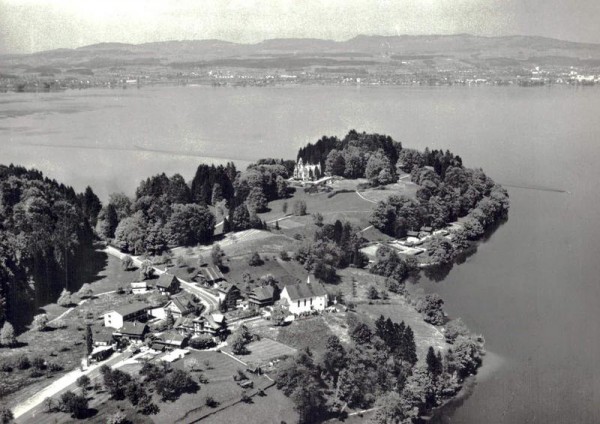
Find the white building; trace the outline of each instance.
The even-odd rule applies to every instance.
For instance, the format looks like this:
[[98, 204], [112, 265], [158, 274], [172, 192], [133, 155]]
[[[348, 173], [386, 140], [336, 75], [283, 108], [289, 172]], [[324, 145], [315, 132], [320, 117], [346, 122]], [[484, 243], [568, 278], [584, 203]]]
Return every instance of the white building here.
[[328, 295], [323, 286], [319, 283], [310, 283], [310, 276], [305, 283], [301, 283], [285, 286], [281, 293], [280, 298], [286, 300], [289, 311], [295, 314], [299, 314], [304, 312], [317, 311], [322, 311], [326, 308]]
[[317, 179], [323, 175], [320, 164], [304, 164], [302, 158], [300, 158], [297, 163], [294, 169], [293, 178], [298, 180], [307, 181]]
[[133, 304], [129, 304], [103, 314], [105, 327], [109, 327], [119, 329], [128, 321], [143, 320], [148, 316], [149, 305], [144, 303], [135, 303]]

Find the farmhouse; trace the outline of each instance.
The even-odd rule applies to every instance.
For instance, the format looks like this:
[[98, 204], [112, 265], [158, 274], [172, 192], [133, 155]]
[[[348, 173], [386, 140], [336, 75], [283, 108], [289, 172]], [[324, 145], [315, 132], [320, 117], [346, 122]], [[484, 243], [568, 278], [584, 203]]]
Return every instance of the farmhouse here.
[[174, 294], [180, 291], [180, 283], [176, 276], [165, 272], [159, 277], [156, 283], [156, 288], [159, 292], [163, 293]]
[[197, 277], [199, 280], [201, 282], [208, 286], [211, 286], [226, 279], [218, 267], [214, 266], [207, 266], [201, 268]]
[[211, 314], [197, 318], [193, 321], [194, 325], [194, 332], [196, 335], [203, 334], [208, 334], [214, 337], [219, 337], [227, 332], [227, 324], [225, 318], [222, 314]]
[[168, 331], [159, 335], [155, 341], [157, 344], [166, 346], [168, 348], [182, 348], [186, 347], [189, 338], [188, 336], [184, 336], [174, 331]]
[[255, 288], [249, 293], [248, 300], [250, 304], [256, 307], [262, 307], [270, 305], [274, 303], [274, 296], [275, 292], [274, 287], [270, 286], [264, 286]]
[[113, 333], [113, 336], [127, 339], [132, 340], [143, 340], [148, 331], [148, 325], [135, 321], [133, 322], [125, 322], [122, 327]]
[[176, 319], [189, 314], [194, 313], [198, 310], [199, 306], [195, 300], [193, 295], [189, 293], [183, 293], [172, 297], [170, 301], [164, 306], [165, 311], [169, 309], [172, 313], [174, 318]]
[[225, 281], [218, 284], [217, 288], [219, 300], [222, 304], [226, 305], [228, 309], [234, 309], [236, 306], [236, 301], [241, 297], [241, 293], [239, 289], [235, 284], [231, 283]]
[[117, 329], [123, 327], [124, 323], [128, 321], [140, 320], [144, 321], [147, 317], [150, 306], [144, 303], [132, 303], [108, 312], [103, 315], [105, 327], [109, 327]]
[[290, 312], [297, 314], [313, 311], [323, 311], [327, 305], [327, 293], [324, 287], [319, 283], [311, 283], [309, 277], [306, 283], [302, 283], [285, 286], [281, 293], [281, 299], [286, 301]]

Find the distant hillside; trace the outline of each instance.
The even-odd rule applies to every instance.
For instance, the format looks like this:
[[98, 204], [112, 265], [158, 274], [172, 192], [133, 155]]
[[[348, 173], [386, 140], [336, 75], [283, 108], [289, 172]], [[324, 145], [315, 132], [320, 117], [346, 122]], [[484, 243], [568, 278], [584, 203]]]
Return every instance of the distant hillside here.
[[87, 69], [94, 70], [119, 67], [147, 67], [160, 66], [170, 68], [220, 66], [228, 67], [296, 69], [309, 66], [367, 66], [375, 64], [399, 65], [407, 61], [422, 61], [425, 67], [440, 67], [449, 60], [468, 68], [510, 67], [525, 64], [555, 64], [561, 66], [572, 63], [600, 66], [600, 44], [577, 43], [541, 37], [523, 36], [487, 37], [460, 34], [456, 35], [398, 36], [359, 36], [342, 42], [314, 39], [273, 39], [254, 44], [241, 44], [218, 40], [174, 41], [156, 42], [136, 45], [121, 43], [103, 43], [72, 49], [60, 49], [25, 55], [0, 55], [0, 69], [6, 73], [23, 72], [34, 72], [42, 67], [65, 71], [69, 69]]

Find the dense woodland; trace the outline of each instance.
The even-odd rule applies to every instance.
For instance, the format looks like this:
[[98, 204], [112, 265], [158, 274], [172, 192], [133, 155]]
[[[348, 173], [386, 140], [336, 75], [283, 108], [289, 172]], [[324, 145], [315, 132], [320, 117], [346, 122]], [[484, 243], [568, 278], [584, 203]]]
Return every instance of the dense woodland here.
[[300, 417], [300, 423], [318, 423], [331, 416], [340, 416], [347, 407], [359, 409], [378, 408], [371, 422], [380, 424], [412, 422], [437, 405], [456, 394], [464, 378], [473, 373], [480, 364], [481, 345], [478, 340], [467, 335], [459, 326], [451, 327], [450, 335], [452, 346], [444, 355], [430, 347], [427, 356], [418, 362], [412, 328], [402, 323], [398, 324], [382, 316], [372, 324], [361, 319], [360, 315], [348, 313], [350, 343], [342, 343], [337, 336], [329, 336], [324, 354], [317, 356], [308, 349], [287, 360], [281, 367], [277, 375], [277, 386], [287, 396], [291, 398]]
[[41, 172], [11, 165], [0, 167], [0, 323], [7, 321], [17, 325], [25, 323], [24, 311], [34, 310], [38, 305], [53, 299], [65, 288], [72, 291], [79, 288], [74, 286], [86, 272], [84, 265], [92, 249], [94, 225], [101, 207], [100, 201], [89, 187], [82, 194], [78, 194], [71, 188], [43, 176]]

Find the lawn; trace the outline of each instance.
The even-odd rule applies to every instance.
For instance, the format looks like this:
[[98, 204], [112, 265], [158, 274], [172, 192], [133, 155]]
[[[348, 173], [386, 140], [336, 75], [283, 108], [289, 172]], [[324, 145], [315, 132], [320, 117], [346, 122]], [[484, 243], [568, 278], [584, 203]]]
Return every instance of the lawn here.
[[276, 341], [300, 350], [308, 347], [314, 352], [323, 352], [326, 346], [327, 338], [334, 334], [329, 326], [325, 322], [325, 318], [320, 316], [302, 320], [297, 320], [287, 326], [280, 327]]
[[247, 345], [247, 348], [250, 353], [246, 355], [238, 355], [239, 359], [249, 364], [255, 365], [259, 365], [267, 363], [272, 360], [281, 358], [287, 356], [293, 356], [297, 351], [297, 350], [286, 345], [268, 338], [263, 338], [259, 341], [253, 342]]
[[290, 424], [298, 422], [298, 415], [294, 410], [294, 406], [291, 400], [284, 396], [282, 392], [273, 387], [265, 390], [266, 396], [254, 396], [251, 403], [239, 403], [221, 411], [211, 416], [207, 421], [213, 424], [253, 423], [278, 424], [285, 422]]

